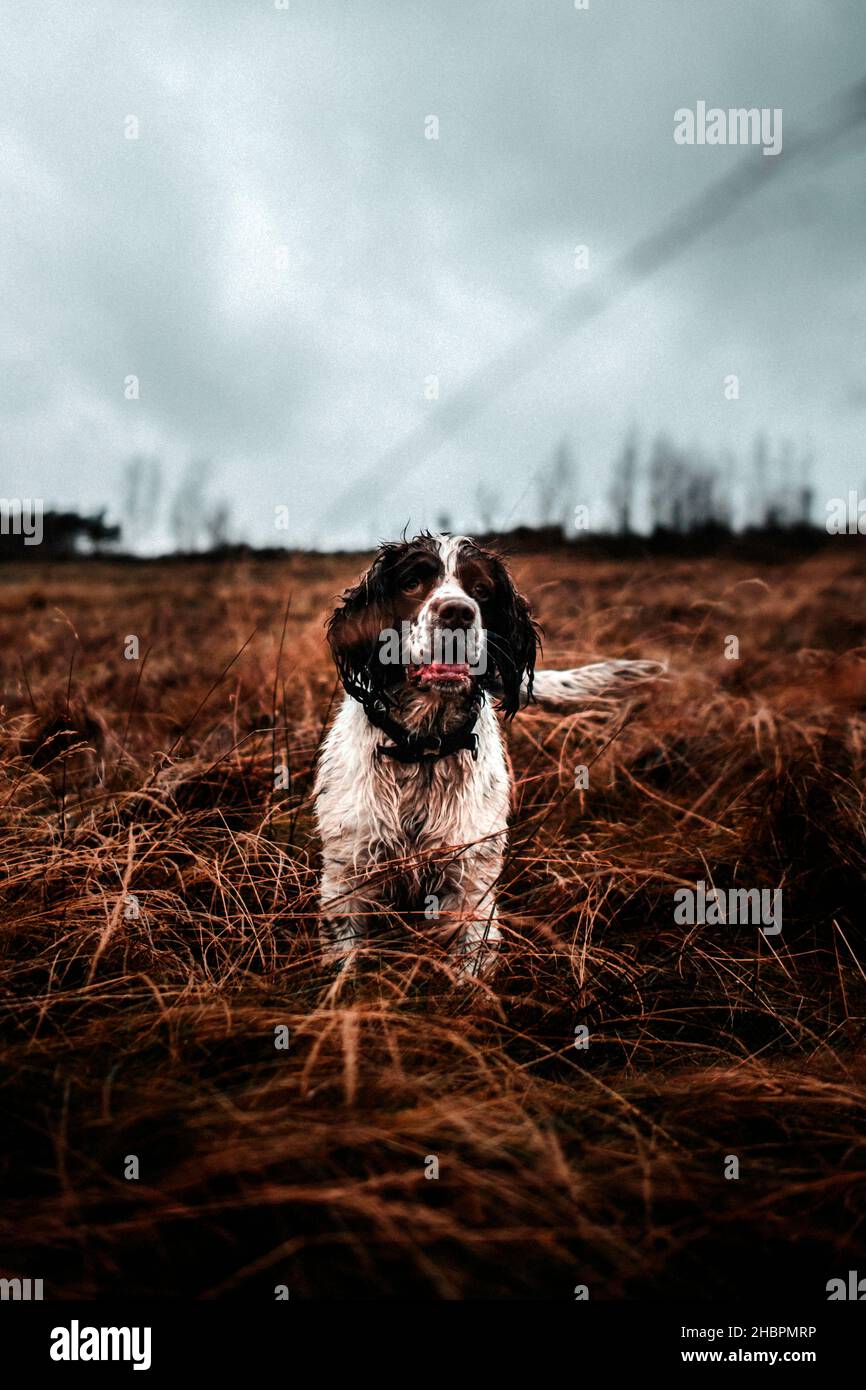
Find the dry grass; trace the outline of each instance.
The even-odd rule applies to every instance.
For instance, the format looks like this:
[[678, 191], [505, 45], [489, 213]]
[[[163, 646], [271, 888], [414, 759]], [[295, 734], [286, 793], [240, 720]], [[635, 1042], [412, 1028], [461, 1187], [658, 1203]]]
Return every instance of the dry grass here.
[[[523, 557], [514, 565], [546, 627], [545, 665], [628, 654], [669, 659], [672, 678], [645, 703], [606, 720], [521, 715], [509, 735], [519, 791], [503, 899], [507, 947], [494, 990], [454, 991], [439, 961], [384, 943], [379, 969], [336, 998], [316, 966], [311, 769], [334, 689], [320, 629], [334, 594], [360, 570], [360, 562], [331, 558], [164, 565], [81, 564], [0, 572], [0, 633], [4, 654], [2, 826], [3, 1188], [0, 1261], [6, 1272], [45, 1278], [47, 1296], [272, 1296], [277, 1283], [299, 1296], [566, 1297], [582, 1282], [594, 1297], [822, 1296], [826, 1280], [862, 1262], [864, 1214], [864, 749], [866, 745], [864, 555], [844, 541], [830, 554], [773, 568], [703, 561], [578, 562], [566, 553]], [[720, 886], [784, 887], [784, 933], [766, 939], [754, 927], [676, 927], [672, 892], [701, 878]], [[273, 792], [272, 765], [290, 760], [291, 791]], [[591, 764], [589, 792], [573, 790], [576, 764]], [[123, 659], [126, 635], [139, 636], [143, 662]], [[739, 636], [740, 661], [723, 660], [725, 635]], [[740, 1180], [724, 1180], [726, 1154], [739, 1156]], [[274, 1028], [290, 1028], [289, 1052], [275, 1049]], [[428, 1154], [440, 1160], [439, 1181], [423, 1176]], [[140, 1158], [140, 1180], [123, 1177], [130, 1154]], [[577, 1025], [590, 1028], [588, 1049], [574, 1049]]]

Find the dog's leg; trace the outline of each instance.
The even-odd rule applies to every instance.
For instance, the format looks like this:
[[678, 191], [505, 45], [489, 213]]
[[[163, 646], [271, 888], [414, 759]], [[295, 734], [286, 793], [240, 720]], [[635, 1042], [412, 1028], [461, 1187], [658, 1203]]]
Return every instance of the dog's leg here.
[[349, 974], [356, 960], [357, 953], [367, 934], [366, 925], [373, 907], [369, 899], [357, 891], [355, 875], [347, 875], [343, 867], [325, 863], [320, 886], [321, 918], [319, 931], [323, 966], [337, 966], [342, 974]]
[[323, 967], [337, 966], [341, 973], [348, 974], [354, 965], [357, 951], [363, 939], [363, 933], [359, 928], [357, 920], [346, 916], [323, 917], [320, 929], [321, 955]]
[[497, 920], [497, 908], [492, 903], [486, 915], [482, 913], [473, 914], [460, 927], [451, 950], [456, 966], [457, 978], [463, 983], [491, 976], [497, 961], [501, 935]]
[[482, 855], [459, 861], [456, 872], [442, 892], [440, 903], [440, 929], [448, 944], [448, 953], [459, 980], [464, 983], [490, 976], [495, 968], [502, 933], [498, 925], [494, 886], [502, 868], [502, 854], [498, 848], [492, 853], [493, 846], [488, 846]]

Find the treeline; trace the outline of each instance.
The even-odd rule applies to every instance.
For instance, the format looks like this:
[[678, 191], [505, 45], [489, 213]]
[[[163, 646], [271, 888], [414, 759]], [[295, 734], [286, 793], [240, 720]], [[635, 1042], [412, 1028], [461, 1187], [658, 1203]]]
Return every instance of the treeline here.
[[[607, 473], [607, 487], [601, 495], [594, 481], [600, 471], [595, 464], [585, 473], [568, 439], [563, 440], [531, 476], [524, 496], [512, 510], [535, 511], [535, 527], [561, 527], [566, 535], [626, 536], [681, 535], [717, 530], [724, 532], [769, 529], [808, 528], [814, 524], [815, 495], [811, 474], [814, 460], [810, 452], [787, 442], [773, 448], [764, 434], [757, 435], [749, 458], [743, 464], [729, 451], [712, 456], [697, 447], [681, 448], [666, 434], [659, 434], [643, 448], [637, 430], [630, 431]], [[474, 500], [481, 531], [487, 535], [511, 530], [513, 523], [493, 489], [479, 483]]]
[[107, 546], [120, 542], [121, 526], [106, 523], [104, 510], [94, 515], [84, 515], [74, 511], [38, 510], [25, 502], [23, 509], [20, 503], [12, 507], [7, 503], [2, 509], [0, 520], [0, 560], [59, 558], [101, 553]]
[[[644, 449], [635, 430], [628, 434], [608, 473], [607, 487], [602, 492], [594, 482], [589, 501], [579, 461], [569, 441], [564, 439], [533, 473], [508, 512], [500, 491], [479, 483], [468, 515], [439, 514], [436, 524], [441, 530], [465, 532], [518, 549], [579, 545], [583, 552], [611, 555], [672, 550], [694, 553], [734, 549], [741, 554], [814, 549], [828, 539], [824, 516], [817, 517], [811, 454], [788, 443], [772, 448], [765, 435], [758, 435], [744, 467], [729, 453], [710, 457], [697, 448], [681, 449], [667, 434], [658, 435]], [[211, 467], [207, 461], [191, 461], [172, 490], [166, 487], [160, 460], [136, 456], [123, 465], [119, 506], [122, 524], [107, 523], [105, 510], [93, 515], [54, 510], [44, 513], [38, 543], [4, 512], [0, 546], [0, 559], [55, 558], [110, 553], [118, 557], [162, 549], [169, 539], [175, 557], [256, 553], [264, 556], [284, 554], [285, 546], [254, 547], [235, 538], [228, 500], [210, 495]], [[517, 515], [534, 515], [531, 522], [517, 522]]]

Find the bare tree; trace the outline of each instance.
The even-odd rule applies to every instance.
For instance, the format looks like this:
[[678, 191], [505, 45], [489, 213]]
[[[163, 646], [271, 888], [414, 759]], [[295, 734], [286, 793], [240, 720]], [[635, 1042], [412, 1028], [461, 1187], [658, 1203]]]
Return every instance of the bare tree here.
[[652, 531], [681, 529], [683, 508], [680, 498], [682, 479], [684, 470], [681, 458], [671, 439], [666, 434], [659, 434], [654, 441], [649, 462], [649, 508]]
[[493, 488], [483, 482], [479, 482], [475, 490], [474, 499], [482, 533], [490, 535], [496, 528], [496, 518], [500, 500]]
[[621, 535], [628, 535], [632, 529], [638, 462], [638, 437], [636, 428], [632, 427], [627, 435], [623, 448], [614, 463], [612, 480], [610, 490], [610, 504], [614, 519], [614, 529]]
[[162, 488], [162, 472], [159, 460], [155, 457], [134, 456], [127, 461], [123, 468], [121, 483], [121, 513], [126, 533], [133, 547], [142, 543], [152, 531], [158, 519]]
[[210, 460], [190, 460], [186, 468], [172, 500], [169, 517], [169, 523], [176, 550], [186, 552], [197, 550], [201, 540], [206, 533], [207, 491], [212, 469]]
[[226, 545], [230, 537], [230, 506], [226, 498], [219, 498], [208, 507], [204, 519], [204, 529], [210, 549], [218, 549]]
[[800, 524], [808, 526], [812, 524], [812, 516], [814, 501], [814, 488], [812, 482], [812, 470], [814, 462], [814, 452], [811, 445], [807, 445], [800, 453], [798, 471], [798, 498], [797, 519]]
[[557, 447], [549, 464], [540, 470], [536, 482], [539, 521], [541, 525], [561, 524], [565, 527], [573, 509], [573, 500], [576, 484], [576, 473], [569, 442], [564, 437]]
[[755, 438], [752, 455], [752, 480], [749, 518], [752, 524], [759, 526], [766, 524], [768, 520], [769, 505], [769, 449], [766, 435], [761, 431]]

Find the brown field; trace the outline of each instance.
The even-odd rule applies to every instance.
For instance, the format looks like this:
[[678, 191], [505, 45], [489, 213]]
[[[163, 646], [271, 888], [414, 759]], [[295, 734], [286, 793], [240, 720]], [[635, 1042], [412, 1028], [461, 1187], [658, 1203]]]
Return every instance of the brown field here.
[[[521, 556], [513, 565], [546, 630], [544, 666], [629, 655], [667, 659], [671, 676], [639, 705], [589, 716], [518, 715], [509, 734], [518, 788], [502, 903], [507, 946], [491, 988], [454, 989], [442, 962], [388, 938], [375, 969], [338, 997], [317, 967], [311, 769], [335, 691], [321, 629], [336, 592], [361, 572], [362, 559], [329, 557], [154, 563], [85, 562], [0, 569], [2, 655], [2, 1114], [4, 1138], [0, 1255], [3, 1273], [45, 1279], [45, 1297], [273, 1297], [278, 1284], [297, 1297], [570, 1297], [584, 1283], [593, 1298], [825, 1297], [826, 1280], [863, 1265], [866, 1176], [864, 769], [866, 742], [866, 555], [842, 537], [836, 550], [774, 566], [715, 559], [577, 560], [569, 551]], [[701, 879], [721, 887], [783, 887], [784, 932], [767, 938], [754, 926], [675, 926], [672, 893]], [[274, 792], [272, 766], [289, 761], [292, 787]], [[574, 790], [576, 764], [590, 765], [589, 791]], [[739, 637], [740, 660], [723, 659], [726, 635]], [[138, 635], [142, 660], [123, 658], [128, 635]], [[724, 1178], [726, 1155], [739, 1158], [739, 1180]], [[275, 1048], [275, 1027], [290, 1028], [289, 1050]], [[425, 1178], [426, 1157], [439, 1158], [439, 1181]], [[139, 1158], [139, 1180], [124, 1177], [128, 1155]], [[578, 1025], [589, 1028], [588, 1047], [574, 1048]]]

